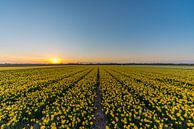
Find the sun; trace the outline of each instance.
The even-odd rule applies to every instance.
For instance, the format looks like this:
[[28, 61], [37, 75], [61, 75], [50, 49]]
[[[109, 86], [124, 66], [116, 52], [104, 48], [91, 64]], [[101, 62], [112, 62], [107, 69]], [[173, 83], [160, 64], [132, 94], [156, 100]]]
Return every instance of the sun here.
[[49, 60], [51, 64], [61, 64], [62, 63], [62, 59], [58, 58], [52, 58]]

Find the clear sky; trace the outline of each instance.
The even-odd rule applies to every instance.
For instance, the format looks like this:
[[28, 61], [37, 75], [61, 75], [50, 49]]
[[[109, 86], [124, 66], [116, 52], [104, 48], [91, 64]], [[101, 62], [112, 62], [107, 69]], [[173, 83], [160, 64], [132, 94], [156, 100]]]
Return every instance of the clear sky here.
[[194, 62], [194, 0], [0, 0], [0, 63], [44, 63], [50, 58], [56, 57], [64, 59], [64, 62], [168, 62], [189, 63]]

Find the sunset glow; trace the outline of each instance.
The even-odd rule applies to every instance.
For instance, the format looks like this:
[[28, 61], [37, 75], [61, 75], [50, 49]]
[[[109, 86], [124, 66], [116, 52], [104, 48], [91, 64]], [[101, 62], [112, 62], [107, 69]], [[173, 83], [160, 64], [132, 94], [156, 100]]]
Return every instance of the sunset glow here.
[[48, 61], [52, 64], [62, 64], [62, 59], [58, 58], [52, 58]]

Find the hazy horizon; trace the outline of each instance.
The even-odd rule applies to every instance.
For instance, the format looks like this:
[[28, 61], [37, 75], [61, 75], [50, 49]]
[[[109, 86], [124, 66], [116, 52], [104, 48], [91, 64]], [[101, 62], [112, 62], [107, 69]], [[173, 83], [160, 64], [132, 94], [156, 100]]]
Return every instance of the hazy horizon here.
[[194, 63], [194, 14], [194, 1], [190, 0], [185, 1], [179, 0], [146, 0], [148, 1], [142, 0], [133, 1], [123, 0], [119, 1], [115, 0], [98, 0], [93, 1], [85, 0], [81, 1], [43, 0], [35, 0], [31, 1], [21, 0], [16, 1], [12, 0], [2, 0], [0, 3], [0, 15], [1, 19], [0, 23], [0, 64], [7, 63], [44, 63], [49, 63], [50, 58], [60, 58], [63, 63], [97, 62], [102, 63], [108, 62], [119, 63]]

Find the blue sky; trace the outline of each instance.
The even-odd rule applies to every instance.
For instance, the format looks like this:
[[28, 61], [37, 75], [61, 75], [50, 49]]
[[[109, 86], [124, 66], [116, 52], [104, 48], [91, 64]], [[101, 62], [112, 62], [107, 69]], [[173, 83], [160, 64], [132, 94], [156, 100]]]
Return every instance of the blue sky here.
[[16, 0], [0, 0], [0, 7], [0, 63], [10, 62], [15, 63], [23, 62], [24, 63], [43, 62], [50, 58], [55, 57], [63, 58], [67, 62], [181, 62], [194, 62], [194, 1], [192, 0]]

